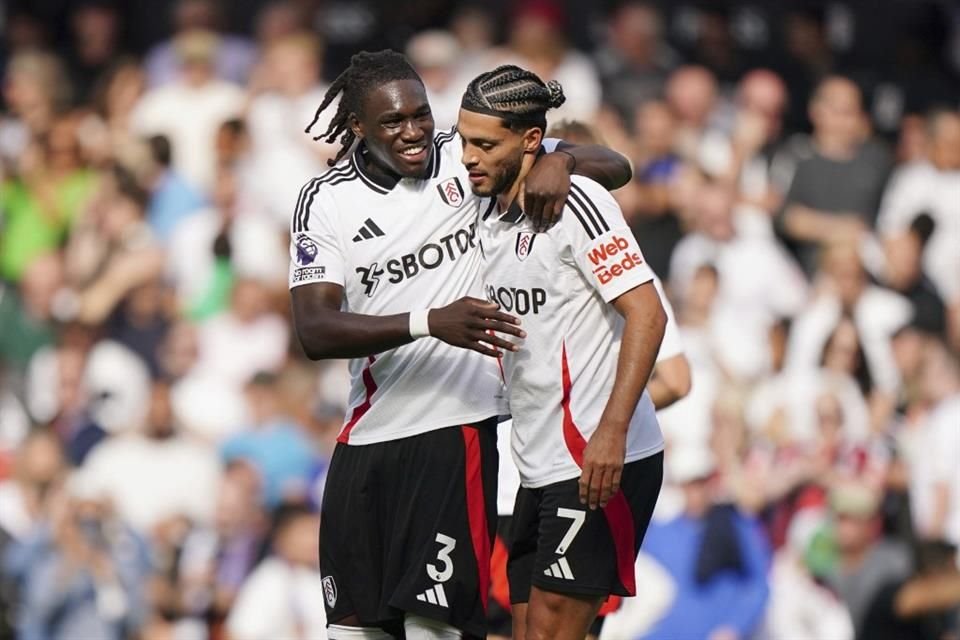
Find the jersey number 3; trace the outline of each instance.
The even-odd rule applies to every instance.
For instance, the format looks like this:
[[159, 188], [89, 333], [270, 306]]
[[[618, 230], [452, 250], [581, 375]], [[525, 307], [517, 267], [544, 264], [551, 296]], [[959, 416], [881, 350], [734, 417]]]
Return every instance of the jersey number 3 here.
[[441, 549], [437, 552], [437, 562], [442, 565], [442, 569], [438, 569], [437, 564], [429, 563], [426, 566], [427, 572], [430, 578], [436, 582], [446, 582], [453, 576], [454, 570], [453, 562], [450, 555], [456, 547], [456, 539], [441, 533], [438, 533], [435, 540], [442, 545]]

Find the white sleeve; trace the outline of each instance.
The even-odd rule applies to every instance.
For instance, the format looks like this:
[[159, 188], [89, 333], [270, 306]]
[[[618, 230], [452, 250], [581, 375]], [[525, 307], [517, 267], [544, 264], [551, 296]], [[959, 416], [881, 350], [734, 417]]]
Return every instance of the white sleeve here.
[[628, 291], [653, 280], [654, 276], [623, 216], [621, 209], [610, 193], [598, 184], [588, 179], [575, 177], [571, 185], [570, 193], [560, 222], [571, 245], [574, 260], [584, 277], [607, 303]]
[[338, 235], [335, 228], [333, 207], [322, 186], [314, 178], [301, 189], [291, 226], [291, 235], [289, 248], [290, 260], [288, 285], [290, 289], [305, 284], [327, 282], [341, 285], [345, 283], [345, 261]]
[[657, 363], [664, 361], [678, 355], [684, 355], [684, 350], [678, 326], [677, 325], [673, 308], [663, 288], [662, 283], [658, 277], [654, 275], [653, 281], [658, 293], [667, 318], [664, 334], [656, 360]]
[[550, 153], [554, 152], [557, 148], [562, 140], [555, 138], [542, 138], [541, 144], [545, 152]]

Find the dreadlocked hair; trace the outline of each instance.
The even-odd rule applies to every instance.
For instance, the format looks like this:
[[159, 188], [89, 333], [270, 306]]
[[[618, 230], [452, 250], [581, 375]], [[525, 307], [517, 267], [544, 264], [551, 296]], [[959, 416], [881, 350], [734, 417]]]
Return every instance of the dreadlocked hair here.
[[350, 127], [349, 118], [350, 114], [360, 114], [364, 100], [368, 92], [386, 83], [401, 80], [414, 80], [422, 82], [419, 76], [403, 55], [390, 49], [374, 52], [362, 51], [352, 56], [349, 66], [332, 83], [316, 111], [314, 118], [304, 131], [308, 134], [317, 123], [322, 113], [339, 95], [340, 99], [336, 112], [325, 132], [312, 138], [317, 141], [322, 140], [328, 143], [336, 143], [338, 136], [341, 147], [336, 156], [326, 162], [331, 167], [346, 155], [356, 140], [356, 136]]
[[561, 85], [555, 79], [545, 83], [534, 73], [513, 65], [503, 65], [489, 72], [479, 75], [468, 86], [462, 101], [462, 106], [467, 109], [491, 114], [502, 115], [510, 127], [515, 129], [533, 127], [546, 128], [546, 111], [560, 106], [566, 101]]

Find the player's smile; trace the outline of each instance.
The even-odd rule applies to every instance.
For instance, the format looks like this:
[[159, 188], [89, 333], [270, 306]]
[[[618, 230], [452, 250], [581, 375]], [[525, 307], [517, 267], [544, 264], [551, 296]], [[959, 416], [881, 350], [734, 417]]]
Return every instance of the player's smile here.
[[374, 160], [374, 168], [403, 177], [420, 178], [426, 173], [431, 158], [434, 127], [434, 121], [423, 85], [416, 80], [401, 80], [387, 83], [370, 92], [366, 98], [358, 125], [358, 130]]

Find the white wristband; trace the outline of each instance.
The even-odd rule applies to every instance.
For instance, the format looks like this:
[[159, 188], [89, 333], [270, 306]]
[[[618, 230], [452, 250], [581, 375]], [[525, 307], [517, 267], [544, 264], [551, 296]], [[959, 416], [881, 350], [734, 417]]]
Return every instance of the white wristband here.
[[428, 319], [430, 309], [421, 310], [411, 311], [409, 314], [409, 332], [411, 337], [416, 340], [430, 335], [430, 331]]

